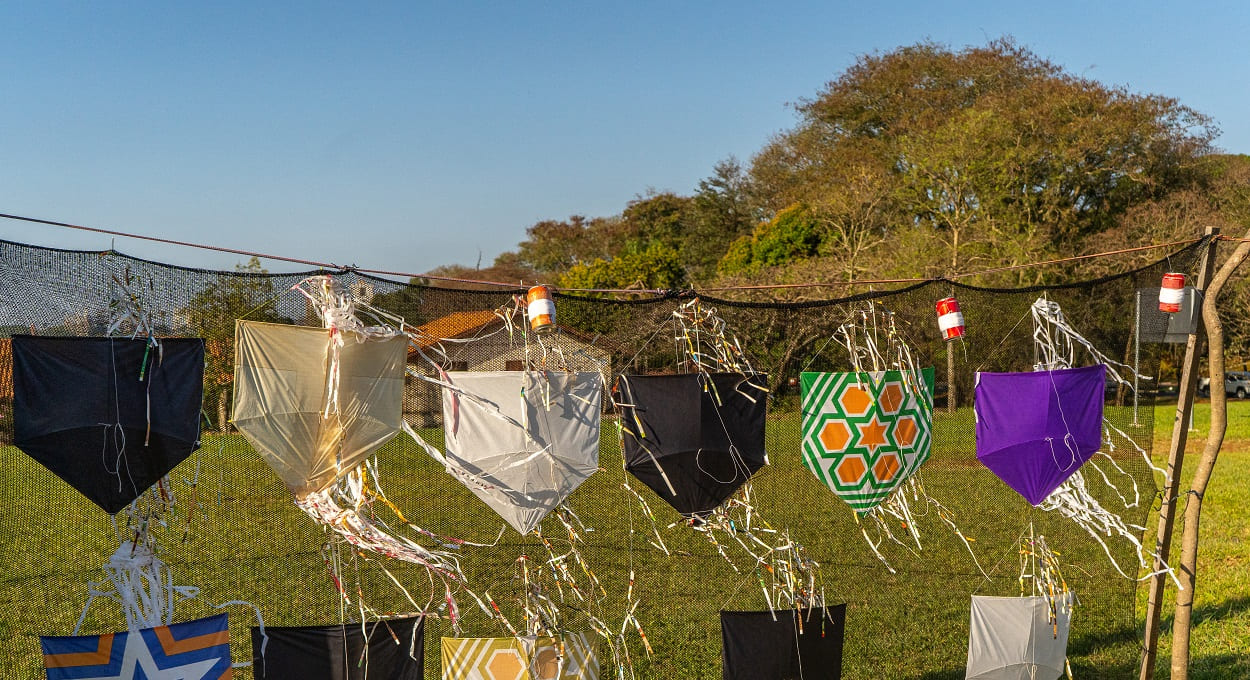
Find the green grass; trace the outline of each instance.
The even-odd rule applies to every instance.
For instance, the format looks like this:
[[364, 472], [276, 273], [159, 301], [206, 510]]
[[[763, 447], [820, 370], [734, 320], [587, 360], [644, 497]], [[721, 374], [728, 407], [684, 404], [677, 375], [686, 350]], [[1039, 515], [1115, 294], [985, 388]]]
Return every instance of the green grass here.
[[[1250, 677], [1250, 502], [1250, 405], [1250, 401], [1230, 400], [1228, 404], [1228, 427], [1223, 448], [1204, 499], [1190, 653], [1192, 678], [1230, 680]], [[1209, 431], [1210, 403], [1197, 404], [1194, 415], [1194, 430], [1189, 433], [1181, 490], [1187, 490]], [[1155, 678], [1167, 678], [1171, 652], [1171, 629], [1175, 590], [1170, 588], [1166, 594], [1159, 660]], [[1161, 467], [1165, 464], [1175, 409], [1156, 408], [1156, 460]], [[1138, 591], [1139, 628], [1144, 628], [1147, 588]], [[1172, 552], [1173, 563], [1179, 560], [1181, 520], [1179, 512]]]
[[[1031, 522], [1064, 553], [1070, 581], [1081, 597], [1069, 650], [1075, 673], [1081, 678], [1135, 678], [1145, 589], [1137, 588], [1136, 619], [1132, 610], [1135, 584], [1115, 576], [1098, 546], [1058, 518], [1032, 510], [975, 461], [971, 448], [971, 411], [936, 415], [934, 453], [924, 472], [927, 489], [954, 513], [992, 579], [987, 581], [976, 570], [963, 547], [932, 514], [917, 519], [926, 543], [919, 555], [891, 545], [885, 551], [899, 573], [890, 575], [868, 551], [849, 510], [798, 463], [796, 415], [770, 419], [768, 433], [772, 464], [755, 479], [756, 501], [774, 527], [785, 527], [820, 560], [827, 598], [849, 603], [845, 664], [846, 678], [962, 679], [967, 645], [968, 595], [1017, 593], [1014, 540]], [[195, 512], [187, 512], [185, 479], [193, 475], [195, 456], [175, 473], [184, 504], [164, 545], [179, 582], [203, 587], [199, 602], [245, 599], [260, 605], [269, 626], [335, 621], [340, 611], [321, 556], [322, 531], [294, 507], [276, 477], [238, 437], [208, 437], [198, 459], [201, 468]], [[656, 651], [649, 660], [637, 644], [630, 646], [640, 678], [720, 678], [718, 610], [764, 608], [753, 572], [736, 573], [698, 534], [680, 526], [663, 533], [674, 555], [667, 558], [645, 544], [644, 519], [621, 485], [620, 451], [612, 428], [605, 422], [600, 471], [571, 498], [571, 505], [594, 531], [586, 554], [609, 594], [604, 613], [618, 621], [629, 570], [637, 571], [638, 614]], [[10, 448], [0, 450], [0, 491], [8, 501], [0, 523], [0, 546], [8, 560], [0, 585], [0, 678], [40, 678], [37, 635], [68, 633], [82, 608], [87, 580], [96, 578], [116, 538], [106, 517], [25, 456]], [[1205, 506], [1191, 677], [1218, 680], [1250, 677], [1250, 553], [1245, 547], [1250, 539], [1250, 403], [1232, 403], [1229, 438]], [[478, 541], [493, 539], [501, 523], [489, 509], [412, 445], [389, 444], [380, 455], [388, 495], [412, 518], [432, 531]], [[480, 592], [488, 589], [514, 621], [521, 619], [513, 602], [519, 588], [517, 556], [545, 557], [543, 547], [508, 530], [499, 548], [462, 550], [466, 570]], [[383, 611], [412, 610], [372, 560], [358, 559], [350, 569], [349, 588], [367, 593], [370, 604]], [[415, 568], [387, 565], [421, 603], [433, 595], [424, 576]], [[463, 597], [466, 636], [504, 634]], [[1155, 413], [1156, 461], [1165, 458], [1172, 412], [1161, 406]], [[249, 656], [245, 611], [232, 611], [236, 661]], [[445, 627], [434, 621], [427, 632], [427, 677], [438, 677], [437, 641]], [[85, 629], [100, 632], [118, 627], [108, 602], [100, 602]], [[677, 520], [676, 513], [652, 499], [662, 525]], [[202, 616], [212, 611], [194, 600], [180, 616]], [[1190, 451], [1200, 451], [1202, 431], [1191, 435]], [[190, 540], [177, 540], [190, 516]], [[1206, 411], [1199, 408], [1196, 425], [1205, 428]]]

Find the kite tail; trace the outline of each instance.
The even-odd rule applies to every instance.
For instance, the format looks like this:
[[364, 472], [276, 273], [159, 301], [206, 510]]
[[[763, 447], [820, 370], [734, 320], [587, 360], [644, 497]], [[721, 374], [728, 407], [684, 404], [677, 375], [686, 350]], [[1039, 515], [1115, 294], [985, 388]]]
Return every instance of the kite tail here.
[[[124, 541], [112, 555], [104, 568], [108, 578], [108, 582], [88, 582], [88, 599], [75, 626], [73, 634], [77, 636], [94, 599], [104, 597], [119, 602], [129, 630], [151, 628], [172, 623], [173, 606], [179, 587], [173, 586], [171, 573], [167, 565], [155, 555], [147, 544]], [[190, 593], [196, 589], [185, 589]]]
[[[971, 545], [976, 539], [965, 535], [956, 522], [955, 514], [927, 493], [918, 475], [914, 475], [881, 503], [861, 515], [855, 515], [861, 524], [861, 532], [873, 553], [891, 573], [896, 573], [881, 551], [881, 545], [887, 540], [905, 548], [914, 555], [918, 556], [922, 549], [920, 528], [915, 518], [928, 515], [930, 509], [961, 541], [979, 572], [984, 576], [985, 572]], [[897, 521], [914, 543], [914, 548], [896, 535], [892, 526]], [[868, 531], [868, 526], [872, 527], [877, 537], [874, 541]], [[919, 507], [913, 507], [913, 503], [919, 503]]]
[[[1126, 579], [1146, 580], [1160, 573], [1166, 573], [1176, 584], [1179, 589], [1183, 589], [1172, 568], [1162, 561], [1155, 551], [1145, 548], [1138, 537], [1146, 528], [1125, 523], [1122, 519], [1102, 506], [1088, 491], [1082, 472], [1078, 470], [1043, 501], [1040, 507], [1046, 511], [1055, 511], [1073, 521], [1095, 539], [1104, 551], [1115, 570]], [[1114, 557], [1104, 537], [1120, 538], [1128, 542], [1136, 553], [1139, 568], [1149, 569], [1154, 561], [1164, 565], [1162, 569], [1145, 574], [1139, 578], [1128, 574]]]
[[428, 549], [408, 539], [390, 534], [352, 508], [343, 508], [333, 498], [329, 490], [310, 494], [295, 501], [296, 505], [319, 523], [333, 530], [351, 545], [424, 567], [447, 581], [463, 585], [465, 580], [458, 561], [451, 553]]
[[1077, 366], [1076, 347], [1083, 348], [1096, 362], [1105, 365], [1108, 374], [1118, 383], [1133, 390], [1133, 382], [1121, 376], [1116, 367], [1141, 380], [1152, 380], [1150, 376], [1141, 375], [1128, 365], [1110, 358], [1100, 351], [1068, 323], [1058, 303], [1042, 297], [1034, 302], [1031, 309], [1034, 321], [1034, 343], [1039, 355], [1035, 370], [1044, 370]]

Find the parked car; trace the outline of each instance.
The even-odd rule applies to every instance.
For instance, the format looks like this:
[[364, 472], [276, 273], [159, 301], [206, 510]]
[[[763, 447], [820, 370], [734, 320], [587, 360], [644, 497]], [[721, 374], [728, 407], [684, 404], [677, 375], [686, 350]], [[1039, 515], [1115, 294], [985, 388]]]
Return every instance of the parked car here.
[[[1240, 371], [1227, 371], [1225, 374], [1225, 394], [1239, 398], [1246, 398], [1250, 393], [1250, 372]], [[1210, 396], [1210, 378], [1201, 378], [1198, 387], [1199, 394], [1203, 396]]]

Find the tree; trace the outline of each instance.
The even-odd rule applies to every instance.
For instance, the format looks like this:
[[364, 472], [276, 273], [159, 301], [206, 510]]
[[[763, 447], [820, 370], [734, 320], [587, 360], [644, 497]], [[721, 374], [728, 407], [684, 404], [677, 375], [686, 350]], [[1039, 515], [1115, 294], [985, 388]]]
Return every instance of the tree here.
[[205, 402], [216, 402], [217, 428], [223, 432], [228, 430], [227, 417], [233, 384], [234, 362], [234, 348], [233, 344], [235, 320], [242, 318], [250, 320], [283, 323], [294, 323], [292, 319], [279, 313], [274, 306], [278, 296], [273, 280], [255, 256], [245, 264], [237, 264], [234, 272], [218, 274], [215, 281], [194, 295], [187, 307], [183, 310], [189, 329], [206, 342], [205, 371]]
[[754, 273], [764, 268], [785, 265], [795, 260], [811, 257], [817, 254], [822, 240], [819, 224], [809, 208], [802, 204], [794, 204], [777, 213], [772, 220], [762, 223], [756, 227], [752, 234], [741, 237], [733, 242], [720, 262], [719, 270], [727, 274]]
[[535, 223], [526, 230], [527, 238], [519, 244], [515, 258], [507, 258], [514, 263], [545, 275], [553, 275], [561, 273], [573, 266], [600, 257], [611, 257], [614, 221], [601, 218], [590, 220], [580, 215], [575, 215], [564, 221], [546, 220]]
[[731, 157], [715, 164], [713, 175], [700, 181], [690, 209], [691, 218], [687, 233], [681, 245], [680, 251], [688, 273], [697, 282], [715, 277], [717, 265], [736, 238], [750, 233], [763, 218], [763, 214], [752, 196], [749, 181], [740, 163]]
[[[838, 261], [847, 243], [855, 250], [853, 263], [838, 262], [823, 269], [854, 274], [870, 267], [884, 274], [931, 277], [1075, 254], [1139, 205], [1193, 185], [1201, 176], [1201, 162], [1216, 132], [1207, 118], [1169, 98], [1135, 94], [1072, 75], [1008, 39], [957, 51], [930, 42], [865, 56], [812, 99], [798, 105], [799, 125], [773, 139], [752, 162], [752, 184], [769, 210], [780, 211], [799, 202], [825, 220], [818, 251]], [[1022, 270], [988, 277], [976, 283], [995, 285], [1034, 283], [1040, 272]], [[726, 258], [742, 258], [738, 244]], [[952, 392], [948, 405], [956, 407], [959, 397]], [[876, 248], [883, 241], [900, 247]], [[858, 187], [847, 179], [863, 178]]]
[[672, 248], [659, 243], [653, 243], [645, 249], [623, 253], [609, 260], [598, 258], [591, 262], [575, 265], [559, 277], [558, 284], [561, 288], [596, 289], [668, 289], [679, 288], [687, 283], [678, 253]]
[[798, 201], [814, 207], [844, 203], [846, 168], [891, 181], [872, 190], [888, 197], [875, 204], [889, 215], [890, 230], [923, 228], [922, 237], [942, 247], [921, 261], [904, 263], [912, 272], [932, 275], [964, 271], [980, 263], [1009, 264], [1043, 254], [1064, 254], [1113, 224], [1132, 206], [1189, 185], [1198, 176], [1197, 167], [1216, 131], [1207, 118], [1169, 98], [1135, 94], [1075, 76], [1007, 39], [958, 51], [926, 42], [885, 53], [864, 56], [814, 98], [798, 105], [799, 125], [771, 141], [754, 161], [751, 172], [764, 200], [774, 211]]
[[376, 308], [402, 318], [406, 324], [415, 326], [424, 323], [427, 319], [423, 311], [424, 299], [423, 292], [427, 285], [424, 279], [417, 277], [412, 277], [406, 286], [399, 287], [394, 290], [375, 294], [369, 304]]

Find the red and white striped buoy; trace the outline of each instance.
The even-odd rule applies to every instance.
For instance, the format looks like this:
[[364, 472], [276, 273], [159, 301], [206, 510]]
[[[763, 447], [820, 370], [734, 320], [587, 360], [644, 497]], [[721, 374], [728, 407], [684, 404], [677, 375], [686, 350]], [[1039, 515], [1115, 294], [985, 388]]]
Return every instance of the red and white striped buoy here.
[[555, 330], [556, 307], [550, 289], [544, 285], [538, 285], [530, 288], [527, 292], [527, 314], [531, 330], [537, 334], [548, 334]]
[[965, 321], [955, 297], [948, 297], [937, 301], [936, 306], [939, 327], [947, 341], [963, 337], [965, 333]]
[[1159, 309], [1164, 312], [1171, 313], [1180, 312], [1184, 297], [1185, 275], [1181, 273], [1166, 273], [1163, 277], [1159, 295]]

